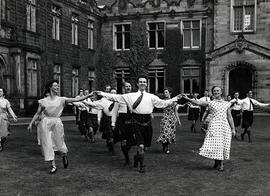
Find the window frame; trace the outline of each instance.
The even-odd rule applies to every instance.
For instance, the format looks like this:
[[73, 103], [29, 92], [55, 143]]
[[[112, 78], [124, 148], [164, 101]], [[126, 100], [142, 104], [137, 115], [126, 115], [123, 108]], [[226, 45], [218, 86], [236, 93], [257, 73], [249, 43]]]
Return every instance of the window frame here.
[[[119, 67], [117, 68], [116, 68], [114, 72], [116, 83], [117, 89], [117, 93], [123, 93], [123, 83], [127, 80], [129, 80], [131, 76], [130, 69], [129, 67]], [[117, 83], [118, 85], [118, 81], [116, 80], [121, 79], [122, 81], [121, 80], [122, 84], [120, 89], [119, 90]], [[121, 75], [121, 77], [117, 77], [120, 75]]]
[[[151, 77], [150, 73], [153, 72], [154, 72], [155, 76], [154, 75], [155, 85], [155, 90], [154, 94], [156, 94], [163, 93], [164, 89], [166, 86], [166, 70], [164, 66], [153, 66], [148, 69], [148, 79], [147, 83], [149, 91], [150, 93], [150, 78], [154, 78], [152, 77]], [[158, 73], [160, 73], [163, 72], [163, 80], [164, 78], [163, 87], [162, 92], [158, 92], [159, 88], [158, 78], [162, 78], [159, 76], [158, 77]]]
[[[58, 80], [59, 88], [59, 96], [61, 95], [62, 85], [62, 65], [60, 64], [54, 64], [53, 71], [53, 78], [56, 80]], [[56, 66], [58, 66], [58, 68], [56, 71]]]
[[[37, 28], [36, 25], [37, 27], [37, 0], [27, 0], [26, 5], [26, 28], [27, 30], [32, 32], [36, 32]], [[29, 13], [28, 10], [28, 6], [29, 8]], [[34, 9], [34, 12], [31, 12], [33, 11]], [[35, 3], [32, 2], [34, 1]], [[34, 13], [34, 16], [33, 14]]]
[[245, 8], [244, 10], [246, 0], [244, 0], [244, 4], [242, 5], [243, 11], [243, 20], [241, 26], [242, 24], [242, 30], [234, 30], [235, 21], [234, 18], [234, 6], [235, 0], [231, 0], [230, 11], [231, 14], [230, 29], [232, 33], [255, 33], [256, 31], [257, 15], [257, 0], [254, 0], [254, 16], [253, 21], [254, 19], [254, 25], [253, 30], [245, 30], [244, 28], [244, 24]]
[[121, 49], [117, 49], [117, 45], [116, 30], [116, 25], [122, 25], [122, 30], [123, 30], [123, 26], [124, 25], [130, 25], [130, 32], [129, 30], [130, 36], [130, 47], [131, 45], [131, 30], [132, 22], [124, 22], [122, 23], [113, 23], [113, 49], [116, 51], [128, 51], [131, 49], [129, 48], [124, 48], [125, 44], [125, 40], [123, 34], [124, 36], [124, 31], [123, 31], [122, 32], [122, 38], [123, 36], [122, 42], [122, 47]]
[[[72, 74], [71, 72], [72, 76], [72, 83], [71, 87], [72, 89], [71, 88], [72, 97], [73, 97], [77, 96], [79, 88], [79, 83], [80, 69], [76, 67], [73, 67], [72, 70]], [[77, 79], [77, 89], [75, 85], [75, 80]]]
[[[27, 93], [27, 97], [38, 97], [39, 95], [39, 59], [35, 58], [28, 57], [27, 59], [26, 72], [26, 85], [27, 89], [26, 91]], [[33, 79], [33, 73], [37, 74], [36, 75], [36, 89], [33, 89], [34, 84]], [[35, 64], [36, 68], [33, 68], [33, 62], [35, 62]], [[30, 81], [28, 84], [29, 77], [30, 75]], [[31, 69], [30, 67], [29, 69], [30, 63], [31, 61]]]
[[[187, 19], [181, 20], [181, 25], [180, 23], [182, 38], [182, 46], [183, 50], [199, 50], [201, 49], [202, 35], [202, 19], [200, 18], [194, 18], [192, 19]], [[199, 21], [200, 25], [199, 23], [199, 34], [200, 32], [199, 39], [199, 46], [197, 47], [198, 46], [193, 46], [193, 36], [192, 29], [194, 29], [190, 27], [191, 31], [189, 32], [191, 33], [190, 38], [191, 38], [190, 41], [190, 47], [186, 47], [184, 44], [185, 39], [184, 34], [184, 24], [182, 23], [187, 22], [191, 22], [193, 21]]]
[[[96, 73], [94, 69], [88, 69], [88, 76], [89, 90], [90, 92], [94, 90], [95, 88], [94, 87], [95, 85]], [[90, 82], [92, 82], [92, 90], [90, 87]]]
[[[166, 24], [167, 24], [165, 20], [159, 20], [157, 21], [146, 21], [146, 26], [147, 36], [148, 48], [151, 49], [156, 49], [161, 50], [165, 48], [166, 44]], [[151, 48], [150, 46], [150, 42], [149, 25], [151, 23], [164, 23], [164, 47], [158, 47], [158, 31], [156, 28], [155, 33], [156, 38], [155, 43], [155, 48]]]
[[[198, 87], [199, 88], [197, 93], [200, 93], [201, 87], [201, 75], [202, 75], [201, 71], [201, 67], [199, 66], [184, 66], [182, 68], [181, 66], [180, 73], [181, 87], [181, 93], [182, 91], [185, 95], [186, 94], [194, 93], [194, 90], [192, 80], [197, 78], [199, 82]], [[194, 75], [186, 75], [185, 77], [184, 72], [185, 69], [195, 69], [199, 70], [199, 74], [198, 76]], [[184, 85], [184, 81], [185, 79], [189, 79], [190, 83], [190, 88], [188, 93], [184, 92], [185, 86]]]
[[[61, 25], [61, 15], [62, 15], [61, 11], [61, 7], [58, 6], [53, 4], [52, 7], [52, 11], [51, 9], [52, 15], [52, 39], [57, 41], [61, 40], [61, 35], [60, 31]], [[56, 22], [56, 21], [58, 20], [58, 26]]]
[[71, 40], [72, 45], [78, 46], [79, 44], [79, 21], [80, 23], [79, 15], [75, 13], [72, 13], [71, 18], [71, 27], [72, 25], [71, 29], [72, 33], [71, 31], [72, 42]]
[[7, 21], [8, 15], [7, 17], [8, 13], [7, 14], [8, 11], [7, 0], [0, 0], [0, 6], [1, 10], [0, 11], [1, 15], [0, 16], [0, 20], [2, 20]]
[[90, 19], [88, 19], [87, 22], [87, 42], [88, 40], [87, 44], [88, 46], [87, 45], [88, 49], [89, 49], [93, 50], [94, 48], [94, 27], [95, 21]]

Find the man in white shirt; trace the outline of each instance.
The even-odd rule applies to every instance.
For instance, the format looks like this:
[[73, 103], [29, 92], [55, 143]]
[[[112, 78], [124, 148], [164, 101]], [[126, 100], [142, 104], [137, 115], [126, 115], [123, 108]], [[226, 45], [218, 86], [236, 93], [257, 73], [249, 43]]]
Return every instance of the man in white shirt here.
[[[116, 123], [116, 127], [114, 131], [115, 135], [114, 136], [114, 143], [116, 143], [119, 141], [121, 141], [121, 149], [125, 159], [125, 163], [124, 164], [125, 166], [130, 164], [129, 154], [128, 154], [130, 149], [133, 144], [134, 146], [134, 139], [132, 130], [132, 126], [131, 121], [132, 121], [131, 117], [131, 113], [126, 103], [125, 102], [121, 102], [118, 106], [118, 115]], [[132, 89], [131, 85], [128, 81], [123, 84], [124, 88], [124, 93], [130, 93]]]
[[[205, 101], [210, 102], [210, 99], [208, 90], [205, 90], [204, 92], [204, 96], [199, 99], [199, 101]], [[202, 118], [206, 109], [206, 107], [202, 106], [201, 105], [200, 116], [200, 121], [202, 121]]]
[[102, 110], [102, 116], [99, 118], [98, 119], [100, 126], [99, 130], [103, 133], [102, 136], [102, 138], [106, 140], [107, 146], [112, 154], [113, 155], [115, 154], [114, 150], [113, 131], [113, 130], [115, 126], [117, 112], [113, 103], [113, 102], [105, 98], [99, 97], [97, 101], [83, 101], [83, 102], [86, 106], [100, 110]]
[[244, 128], [244, 131], [241, 135], [241, 139], [244, 140], [244, 137], [247, 132], [248, 135], [249, 143], [251, 143], [251, 131], [247, 129], [252, 126], [253, 122], [253, 113], [254, 105], [261, 107], [269, 107], [269, 104], [267, 104], [261, 103], [256, 100], [252, 98], [253, 94], [252, 91], [249, 91], [246, 98], [242, 100], [242, 108], [243, 112], [242, 119], [242, 128]]
[[96, 92], [107, 98], [120, 103], [126, 103], [132, 113], [132, 125], [136, 143], [137, 145], [137, 153], [134, 157], [134, 167], [138, 168], [140, 162], [140, 167], [139, 172], [145, 172], [144, 159], [144, 152], [145, 147], [150, 147], [151, 143], [153, 130], [152, 129], [151, 115], [153, 111], [154, 107], [160, 108], [164, 108], [172, 104], [177, 101], [180, 96], [178, 96], [168, 100], [162, 100], [158, 97], [156, 95], [152, 94], [146, 92], [147, 84], [147, 76], [139, 76], [137, 82], [138, 88], [139, 88], [138, 92], [131, 93], [120, 95], [116, 95], [100, 92]]
[[[234, 95], [234, 99], [230, 100], [230, 103], [232, 103], [231, 110], [232, 117], [234, 122], [236, 134], [237, 134], [237, 127], [240, 126], [241, 122], [241, 117], [242, 105], [243, 101], [240, 99], [239, 98], [239, 92], [235, 92]], [[237, 139], [237, 135], [235, 135], [236, 140]]]

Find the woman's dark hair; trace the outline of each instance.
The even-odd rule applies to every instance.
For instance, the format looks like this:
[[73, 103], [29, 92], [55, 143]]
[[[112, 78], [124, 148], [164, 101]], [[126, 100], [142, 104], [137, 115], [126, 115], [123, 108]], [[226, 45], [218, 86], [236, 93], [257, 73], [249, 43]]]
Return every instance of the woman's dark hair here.
[[45, 87], [45, 93], [46, 91], [50, 92], [50, 88], [52, 87], [53, 83], [55, 83], [59, 84], [59, 81], [57, 80], [51, 80], [49, 81], [48, 81]]
[[6, 89], [2, 87], [0, 87], [1, 90], [2, 88], [3, 92], [3, 96], [6, 96]]
[[173, 92], [173, 88], [169, 87], [165, 87], [164, 89], [165, 90], [163, 91], [168, 90], [171, 95]]

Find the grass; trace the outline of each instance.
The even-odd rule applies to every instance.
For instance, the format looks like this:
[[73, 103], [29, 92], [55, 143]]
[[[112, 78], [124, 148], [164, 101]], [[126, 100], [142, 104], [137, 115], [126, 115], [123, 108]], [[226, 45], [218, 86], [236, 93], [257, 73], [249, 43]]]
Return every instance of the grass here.
[[[65, 123], [66, 141], [69, 151], [69, 160], [70, 164], [67, 169], [63, 169], [61, 157], [57, 157], [58, 172], [54, 175], [48, 175], [48, 164], [44, 162], [39, 148], [36, 141], [35, 133], [29, 135], [26, 130], [26, 126], [16, 126], [12, 127], [12, 134], [9, 138], [8, 142], [4, 151], [0, 153], [0, 195], [47, 195], [94, 195], [172, 195], [198, 195], [202, 196], [227, 195], [233, 195], [238, 196], [245, 195], [270, 195], [270, 139], [269, 124], [270, 116], [256, 116], [253, 131], [254, 142], [250, 144], [246, 142], [232, 140], [231, 159], [225, 163], [225, 172], [218, 172], [212, 169], [213, 161], [194, 155], [191, 151], [200, 147], [203, 141], [204, 134], [198, 133], [189, 133], [189, 123], [186, 119], [186, 117], [182, 117], [183, 127], [177, 130], [177, 143], [171, 146], [171, 155], [162, 154], [160, 145], [153, 142], [159, 136], [159, 118], [154, 118], [154, 134], [152, 147], [148, 151], [146, 155], [146, 165], [147, 172], [144, 174], [139, 173], [131, 167], [123, 167], [123, 159], [118, 143], [117, 148], [116, 156], [110, 156], [107, 151], [104, 141], [100, 139], [94, 144], [84, 142], [73, 122]], [[131, 155], [136, 151], [133, 147]]]

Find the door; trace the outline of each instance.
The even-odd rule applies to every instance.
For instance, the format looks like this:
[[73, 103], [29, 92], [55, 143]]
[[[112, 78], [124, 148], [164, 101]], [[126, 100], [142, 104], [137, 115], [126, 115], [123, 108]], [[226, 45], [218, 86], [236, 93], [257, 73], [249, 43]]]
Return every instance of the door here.
[[252, 90], [253, 78], [253, 72], [246, 68], [240, 67], [241, 68], [237, 68], [230, 71], [229, 76], [229, 95], [233, 96], [235, 92], [239, 92], [239, 98], [242, 99], [246, 97], [246, 93], [250, 90]]

